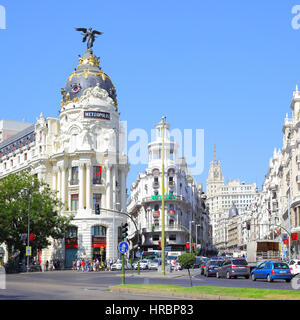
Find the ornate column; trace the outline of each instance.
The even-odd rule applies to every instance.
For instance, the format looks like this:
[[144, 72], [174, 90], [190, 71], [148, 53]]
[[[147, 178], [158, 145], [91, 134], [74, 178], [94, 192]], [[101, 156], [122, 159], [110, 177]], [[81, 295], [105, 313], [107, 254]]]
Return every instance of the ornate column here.
[[126, 176], [125, 170], [126, 170], [125, 166], [122, 166], [121, 169], [120, 179], [120, 183], [121, 203], [121, 211], [126, 211], [126, 179], [125, 174]]
[[119, 207], [117, 207], [117, 193], [116, 189], [117, 175], [118, 170], [117, 169], [116, 165], [114, 165], [113, 167], [112, 174], [113, 172], [112, 183], [113, 200], [113, 210], [119, 210]]
[[107, 209], [111, 209], [111, 165], [108, 163], [106, 163], [106, 187], [107, 185], [106, 192], [106, 207]]
[[57, 167], [53, 167], [52, 176], [52, 189], [55, 191], [57, 191], [57, 174], [58, 170]]
[[57, 188], [58, 194], [57, 192], [58, 199], [61, 199], [61, 167], [58, 167], [58, 171], [57, 184]]
[[91, 209], [91, 165], [89, 162], [86, 166], [86, 209], [89, 210]]
[[84, 163], [80, 163], [79, 166], [79, 210], [82, 210], [84, 207]]
[[66, 183], [66, 170], [64, 166], [62, 166], [61, 170], [62, 174], [61, 181], [62, 179], [61, 184], [61, 197], [63, 205], [62, 211], [63, 210], [64, 212], [65, 208], [65, 205], [66, 201], [65, 197]]

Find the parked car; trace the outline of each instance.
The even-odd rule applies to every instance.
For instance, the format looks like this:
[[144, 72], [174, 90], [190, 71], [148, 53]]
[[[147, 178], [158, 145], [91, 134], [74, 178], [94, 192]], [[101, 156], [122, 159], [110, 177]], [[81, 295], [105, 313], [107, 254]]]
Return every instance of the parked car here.
[[291, 272], [292, 275], [294, 276], [300, 273], [300, 260], [291, 260], [289, 264], [289, 268]]
[[272, 261], [267, 261], [262, 263], [256, 268], [251, 272], [251, 277], [253, 281], [256, 281], [256, 279], [267, 279], [268, 282], [272, 282], [275, 279], [283, 279], [287, 281], [285, 282], [290, 282], [292, 278], [292, 274], [291, 272], [288, 264], [284, 262]]
[[[145, 259], [144, 260], [140, 260], [140, 270], [144, 270], [149, 269], [150, 261]], [[138, 263], [137, 261], [134, 265], [134, 269], [137, 270], [138, 268]]]
[[202, 257], [200, 265], [200, 274], [203, 275], [204, 273], [205, 266], [207, 262], [209, 259], [205, 257]]
[[240, 276], [244, 276], [247, 280], [250, 276], [250, 267], [245, 259], [229, 258], [231, 259], [227, 259], [224, 261], [222, 263], [218, 268], [216, 272], [216, 276], [217, 278], [226, 277], [227, 279], [236, 278]]
[[200, 268], [201, 262], [201, 258], [200, 257], [196, 257], [195, 263], [194, 264], [194, 268]]
[[[113, 264], [112, 264], [110, 268], [111, 268], [111, 271], [122, 270], [122, 262], [117, 262]], [[131, 267], [130, 263], [127, 262], [126, 264], [126, 261], [124, 266], [126, 270], [132, 269], [131, 268]]]
[[206, 264], [204, 270], [204, 276], [208, 277], [211, 276], [215, 276], [216, 274], [216, 272], [219, 266], [223, 263], [220, 259], [216, 260], [210, 259]]
[[151, 261], [149, 267], [150, 270], [158, 270], [160, 263], [159, 265], [159, 260], [157, 259], [155, 259]]

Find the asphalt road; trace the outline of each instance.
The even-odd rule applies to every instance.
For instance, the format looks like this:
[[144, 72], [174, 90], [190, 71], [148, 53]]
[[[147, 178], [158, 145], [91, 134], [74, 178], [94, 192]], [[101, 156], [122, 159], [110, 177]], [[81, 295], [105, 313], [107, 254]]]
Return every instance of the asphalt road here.
[[[110, 286], [121, 284], [121, 272], [76, 272], [67, 270], [65, 271], [42, 272], [25, 274], [10, 274], [6, 275], [6, 290], [0, 290], [0, 300], [78, 300], [161, 300], [160, 297], [141, 295], [133, 295], [108, 292], [107, 289]], [[214, 277], [207, 278], [200, 275], [196, 269], [193, 273], [193, 286], [199, 286], [203, 285], [214, 286], [238, 287], [293, 290], [291, 284], [281, 280], [270, 283], [260, 280], [253, 282], [252, 280], [240, 278], [236, 279], [218, 279]], [[164, 279], [154, 271], [142, 271], [140, 276], [137, 276], [137, 272], [126, 271], [126, 284], [173, 284], [183, 286], [190, 286], [190, 281], [188, 277], [184, 276], [180, 278], [169, 278], [167, 275]], [[176, 275], [183, 275], [179, 271]], [[173, 297], [169, 299], [176, 300]]]

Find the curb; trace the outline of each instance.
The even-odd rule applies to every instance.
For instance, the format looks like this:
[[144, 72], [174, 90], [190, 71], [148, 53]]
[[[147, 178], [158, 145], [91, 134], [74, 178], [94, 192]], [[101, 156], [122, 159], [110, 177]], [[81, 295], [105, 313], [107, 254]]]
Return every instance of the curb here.
[[132, 294], [149, 295], [156, 295], [154, 296], [181, 298], [196, 300], [261, 300], [259, 299], [250, 298], [242, 297], [238, 297], [222, 296], [203, 294], [183, 293], [173, 292], [169, 292], [157, 291], [140, 289], [126, 288], [125, 288], [110, 286], [109, 289], [112, 292], [119, 292]]

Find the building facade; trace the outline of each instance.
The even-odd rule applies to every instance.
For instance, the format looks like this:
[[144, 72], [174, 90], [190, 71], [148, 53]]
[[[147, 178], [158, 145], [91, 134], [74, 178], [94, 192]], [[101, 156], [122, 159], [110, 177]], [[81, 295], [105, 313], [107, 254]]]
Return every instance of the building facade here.
[[[206, 186], [207, 202], [209, 206], [210, 218], [212, 229], [212, 233], [213, 245], [220, 250], [227, 250], [228, 246], [233, 247], [230, 239], [232, 231], [232, 223], [236, 223], [236, 217], [233, 221], [231, 218], [231, 212], [233, 207], [237, 209], [240, 215], [243, 215], [247, 208], [255, 198], [258, 192], [257, 190], [256, 183], [251, 184], [247, 184], [238, 180], [231, 180], [226, 185], [222, 173], [220, 161], [217, 161], [215, 157], [210, 166]], [[239, 242], [238, 246], [240, 246], [241, 235], [239, 238]], [[229, 228], [229, 224], [231, 225], [230, 230]]]
[[[46, 118], [41, 114], [35, 125], [30, 126], [0, 144], [0, 179], [11, 173], [19, 173], [26, 170], [48, 183], [57, 192], [57, 196], [63, 202], [63, 210], [61, 214], [73, 217], [72, 225], [63, 241], [53, 241], [51, 246], [42, 252], [42, 261], [57, 259], [63, 260], [66, 267], [71, 266], [73, 260], [77, 258], [92, 258], [100, 255], [100, 247], [104, 248], [104, 258], [111, 258], [116, 259], [118, 255], [117, 245], [120, 238], [120, 225], [127, 220], [126, 216], [108, 210], [125, 211], [127, 198], [126, 187], [126, 181], [129, 168], [127, 158], [120, 148], [120, 138], [122, 134], [116, 97], [116, 91], [111, 80], [100, 68], [100, 61], [89, 48], [83, 56], [79, 58], [79, 65], [67, 80], [65, 88], [61, 90], [62, 94], [62, 100], [58, 119], [50, 117]], [[99, 204], [101, 208], [101, 215], [95, 215], [95, 204]]]
[[[170, 140], [169, 130], [170, 126], [166, 123], [165, 134], [165, 152], [164, 156], [165, 168], [164, 178], [165, 182], [165, 228], [166, 246], [170, 248], [170, 254], [179, 254], [187, 250], [186, 244], [190, 242], [189, 233], [191, 229], [192, 238], [192, 242], [204, 251], [210, 250], [209, 225], [208, 209], [205, 204], [205, 196], [203, 192], [202, 185], [197, 183], [194, 178], [190, 175], [184, 157], [177, 158], [177, 151], [178, 147], [176, 142]], [[143, 251], [152, 251], [161, 252], [160, 248], [162, 225], [162, 203], [161, 199], [162, 193], [162, 122], [156, 125], [156, 140], [149, 143], [148, 147], [149, 161], [145, 173], [140, 173], [137, 180], [131, 186], [131, 193], [127, 207], [127, 211], [131, 216], [135, 223], [130, 221], [129, 236], [133, 248], [136, 248], [138, 244], [137, 234], [135, 224], [140, 234], [141, 246]]]

